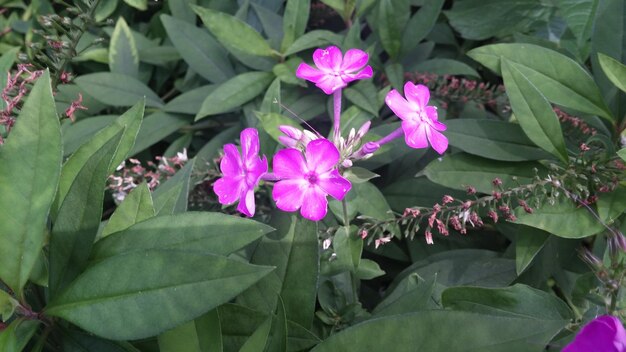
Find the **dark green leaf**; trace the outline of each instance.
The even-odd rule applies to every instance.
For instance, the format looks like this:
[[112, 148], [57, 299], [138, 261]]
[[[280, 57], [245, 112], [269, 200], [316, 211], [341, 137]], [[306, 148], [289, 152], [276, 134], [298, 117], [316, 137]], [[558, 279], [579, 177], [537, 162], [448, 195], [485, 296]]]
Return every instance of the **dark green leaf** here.
[[586, 42], [591, 35], [594, 17], [598, 6], [599, 0], [560, 0], [557, 2], [560, 11], [569, 27], [577, 39], [580, 47]]
[[342, 36], [331, 31], [325, 30], [313, 30], [304, 34], [295, 40], [291, 46], [285, 51], [284, 55], [287, 56], [297, 53], [304, 50], [316, 47], [322, 47], [330, 45], [340, 45], [342, 41]]
[[256, 113], [257, 116], [261, 122], [261, 124], [266, 133], [270, 135], [275, 141], [279, 141], [278, 137], [284, 134], [278, 129], [279, 126], [284, 125], [292, 126], [297, 128], [301, 128], [299, 123], [292, 119], [283, 115], [275, 113]]
[[65, 319], [99, 336], [116, 340], [139, 339], [155, 335], [197, 317], [210, 310], [228, 301], [245, 289], [269, 273], [271, 268], [256, 266], [214, 255], [197, 252], [166, 250], [148, 250], [131, 252], [111, 257], [90, 267], [67, 288], [46, 310], [47, 314]]
[[421, 278], [417, 274], [413, 273], [403, 280], [386, 296], [384, 300], [380, 302], [372, 312], [375, 317], [387, 316], [419, 311], [427, 309], [432, 306], [432, 296], [435, 285], [435, 277], [431, 278], [430, 280], [426, 281]]
[[167, 215], [185, 212], [187, 209], [191, 174], [196, 160], [191, 158], [183, 168], [179, 170], [176, 174], [165, 182], [159, 185], [153, 193], [154, 207], [157, 215]]
[[9, 321], [13, 314], [16, 308], [19, 304], [19, 302], [6, 292], [0, 289], [0, 321], [5, 322]]
[[372, 82], [366, 81], [362, 81], [356, 84], [355, 84], [350, 87], [343, 90], [346, 99], [347, 99], [362, 109], [377, 117], [378, 113], [377, 95], [378, 91], [376, 87]]
[[128, 155], [131, 156], [136, 154], [146, 149], [162, 140], [166, 137], [177, 131], [183, 127], [190, 124], [189, 118], [185, 119], [179, 115], [171, 114], [159, 111], [145, 117], [142, 122], [141, 127], [137, 135], [135, 143], [131, 151]]
[[550, 236], [550, 234], [539, 229], [528, 226], [521, 226], [519, 231], [517, 233], [515, 245], [516, 270], [518, 275], [521, 275], [528, 267], [539, 252], [544, 246]]
[[109, 63], [110, 71], [113, 73], [124, 75], [137, 79], [139, 78], [139, 55], [137, 47], [133, 37], [127, 24], [123, 17], [120, 17], [111, 36], [109, 48]]
[[267, 88], [274, 78], [274, 74], [267, 72], [247, 72], [236, 76], [216, 87], [204, 100], [199, 112], [196, 114], [195, 121], [199, 120], [208, 116], [224, 113], [239, 107], [259, 95]]
[[382, 46], [389, 55], [393, 61], [396, 59], [400, 53], [402, 42], [402, 31], [408, 17], [410, 14], [410, 5], [408, 0], [380, 0], [379, 2], [377, 24], [377, 32]]
[[293, 44], [295, 40], [304, 34], [309, 17], [310, 5], [310, 0], [287, 0], [284, 16], [283, 27], [284, 36], [281, 45], [281, 50], [283, 52]]
[[126, 196], [124, 200], [116, 209], [109, 219], [104, 228], [101, 236], [105, 237], [113, 233], [124, 230], [137, 223], [150, 218], [155, 215], [151, 194], [146, 182], [142, 182]]
[[273, 318], [270, 316], [263, 322], [245, 342], [243, 346], [239, 350], [239, 352], [249, 352], [264, 351], [270, 338], [270, 333], [272, 325]]
[[196, 16], [192, 9], [191, 9], [190, 5], [196, 5], [198, 0], [171, 0], [167, 2], [173, 17], [179, 19], [184, 20], [189, 23], [191, 23], [195, 25], [196, 21]]
[[94, 97], [99, 101], [108, 105], [124, 107], [134, 105], [145, 98], [146, 105], [153, 107], [161, 107], [163, 104], [162, 100], [147, 86], [143, 83], [131, 77], [114, 73], [106, 72], [98, 72], [79, 76], [75, 80], [76, 84], [88, 94]]
[[0, 350], [4, 352], [22, 352], [25, 347], [38, 328], [39, 324], [39, 320], [27, 320], [22, 317], [11, 322], [4, 330], [0, 331]]
[[83, 119], [74, 123], [66, 123], [62, 125], [63, 143], [63, 150], [64, 156], [68, 156], [72, 154], [83, 144], [93, 137], [96, 133], [112, 123], [119, 116], [113, 115], [102, 115]]
[[[407, 53], [417, 46], [429, 33], [432, 29], [437, 21], [445, 0], [433, 0], [429, 1], [425, 1], [423, 5], [409, 20], [402, 34], [402, 52]], [[422, 72], [431, 72], [429, 71], [419, 71]]]
[[471, 67], [463, 62], [450, 59], [440, 58], [427, 60], [412, 66], [412, 69], [419, 72], [424, 72], [433, 73], [439, 75], [463, 75], [477, 78], [481, 76]]
[[534, 209], [534, 214], [529, 214], [525, 213], [522, 207], [518, 207], [515, 212], [517, 218], [516, 223], [522, 224], [540, 229], [551, 233], [557, 236], [565, 238], [581, 238], [590, 236], [600, 232], [606, 228], [584, 207], [577, 207], [575, 203], [568, 199], [558, 201], [555, 205], [544, 203], [541, 207]]
[[141, 11], [143, 11], [147, 10], [147, 0], [124, 0], [124, 2], [133, 7]]
[[283, 38], [283, 17], [273, 11], [269, 9], [264, 6], [252, 2], [251, 4], [258, 18], [269, 41], [272, 48], [280, 48], [280, 43]]
[[[14, 47], [4, 53], [0, 58], [0, 90], [4, 90], [6, 86], [7, 80], [7, 74], [12, 67], [17, 57], [17, 53], [19, 52], [20, 48], [18, 47]], [[0, 99], [0, 108], [5, 110], [6, 104], [5, 99]]]
[[611, 57], [601, 53], [598, 53], [598, 59], [601, 66], [605, 74], [613, 84], [621, 90], [626, 92], [626, 65], [623, 64], [616, 60]]
[[562, 132], [559, 121], [549, 102], [545, 98], [519, 69], [520, 66], [505, 59], [502, 59], [502, 74], [504, 82], [513, 112], [516, 118], [519, 122], [526, 135], [537, 145], [548, 152], [560, 158], [563, 162], [568, 163], [568, 157]]
[[437, 203], [441, 203], [443, 195], [449, 195], [456, 199], [461, 199], [466, 197], [466, 193], [445, 187], [431, 181], [425, 177], [404, 179], [396, 182], [389, 185], [382, 190], [392, 209], [398, 212], [403, 212], [406, 208], [415, 206], [430, 207]]
[[173, 113], [180, 113], [196, 115], [200, 109], [205, 98], [216, 89], [217, 85], [212, 84], [208, 85], [202, 86], [183, 93], [167, 103], [162, 110]]
[[61, 170], [61, 134], [50, 83], [49, 74], [46, 70], [37, 81], [26, 101], [6, 142], [0, 148], [0, 210], [0, 244], [0, 279], [10, 287], [19, 297], [44, 244], [48, 215], [56, 192]]

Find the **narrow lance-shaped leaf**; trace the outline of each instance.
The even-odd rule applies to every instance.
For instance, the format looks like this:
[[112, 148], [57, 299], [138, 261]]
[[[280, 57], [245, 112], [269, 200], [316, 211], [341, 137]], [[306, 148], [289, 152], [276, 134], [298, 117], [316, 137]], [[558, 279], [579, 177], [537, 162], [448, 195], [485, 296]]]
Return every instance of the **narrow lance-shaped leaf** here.
[[195, 162], [195, 158], [188, 161], [187, 164], [172, 177], [157, 187], [153, 194], [154, 207], [157, 215], [166, 215], [184, 212], [187, 210], [190, 180], [191, 175]]
[[0, 209], [0, 250], [0, 279], [20, 296], [44, 243], [48, 216], [58, 184], [61, 168], [62, 157], [60, 128], [50, 83], [49, 74], [46, 70], [37, 81], [26, 101], [14, 126], [4, 145], [0, 147]]
[[310, 0], [287, 0], [284, 16], [283, 27], [284, 37], [281, 46], [281, 51], [284, 51], [292, 45], [297, 38], [304, 34], [309, 17], [310, 7]]
[[111, 36], [111, 41], [109, 47], [109, 66], [111, 72], [126, 75], [137, 79], [139, 75], [139, 53], [133, 36], [126, 22], [123, 17], [120, 17]]
[[116, 340], [140, 339], [155, 335], [195, 318], [220, 305], [227, 302], [242, 291], [269, 273], [271, 268], [251, 265], [240, 261], [196, 251], [149, 250], [140, 252], [131, 252], [109, 258], [90, 267], [67, 288], [46, 310], [46, 314], [63, 318], [99, 336]]
[[106, 72], [99, 72], [78, 76], [75, 81], [78, 86], [88, 94], [103, 103], [112, 106], [126, 107], [135, 105], [139, 101], [145, 98], [145, 105], [153, 107], [162, 107], [163, 103], [157, 94], [150, 88], [142, 82], [132, 77], [116, 73]]
[[[424, 5], [410, 18], [402, 34], [402, 52], [406, 53], [414, 48], [428, 35], [435, 24], [436, 23], [444, 3], [444, 0], [431, 0], [424, 2]], [[426, 73], [431, 71], [422, 71]]]
[[560, 158], [563, 162], [568, 163], [568, 158], [562, 131], [557, 117], [550, 104], [546, 99], [535, 87], [519, 69], [517, 65], [503, 58], [502, 61], [502, 74], [504, 82], [513, 112], [527, 136], [537, 145], [548, 152]]
[[598, 53], [598, 59], [603, 71], [612, 83], [622, 91], [626, 92], [626, 66], [613, 58], [602, 53]]
[[117, 207], [105, 226], [102, 232], [102, 237], [105, 237], [113, 233], [124, 230], [137, 223], [150, 218], [154, 216], [155, 214], [153, 203], [150, 191], [146, 183], [142, 182], [128, 194], [122, 203]]

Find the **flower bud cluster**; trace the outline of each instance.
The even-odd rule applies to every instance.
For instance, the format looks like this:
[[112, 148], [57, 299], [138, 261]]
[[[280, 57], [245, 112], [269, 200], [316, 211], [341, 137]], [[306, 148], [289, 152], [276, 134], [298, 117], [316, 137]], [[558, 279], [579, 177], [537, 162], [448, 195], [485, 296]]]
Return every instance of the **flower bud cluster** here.
[[[6, 85], [2, 91], [1, 96], [4, 103], [4, 108], [0, 112], [0, 126], [4, 126], [5, 133], [4, 137], [7, 136], [15, 122], [15, 117], [22, 105], [23, 98], [27, 95], [36, 79], [40, 77], [43, 71], [35, 70], [32, 69], [32, 65], [26, 64], [18, 64], [17, 71], [13, 74], [10, 72], [7, 73], [7, 81]], [[0, 132], [0, 145], [3, 144], [3, 136]]]

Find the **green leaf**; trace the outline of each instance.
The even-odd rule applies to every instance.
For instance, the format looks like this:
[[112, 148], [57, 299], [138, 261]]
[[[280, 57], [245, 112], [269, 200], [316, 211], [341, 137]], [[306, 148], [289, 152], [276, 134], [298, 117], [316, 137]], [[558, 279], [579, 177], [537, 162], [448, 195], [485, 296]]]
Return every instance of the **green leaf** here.
[[402, 31], [410, 13], [410, 4], [408, 0], [380, 0], [378, 8], [377, 28], [377, 32], [384, 50], [388, 53], [392, 60], [394, 60], [399, 56], [402, 44]]
[[529, 138], [537, 145], [548, 152], [560, 158], [564, 163], [568, 163], [568, 157], [562, 132], [559, 121], [549, 102], [545, 98], [519, 69], [520, 66], [511, 62], [506, 59], [502, 59], [502, 74], [504, 82], [513, 112], [521, 127]]
[[449, 20], [451, 26], [460, 33], [463, 38], [477, 40], [482, 40], [494, 37], [504, 37], [519, 32], [528, 32], [536, 22], [549, 19], [552, 9], [540, 0], [464, 0], [454, 2], [451, 10], [443, 11]]
[[598, 59], [603, 71], [612, 83], [622, 91], [626, 92], [626, 65], [623, 64], [616, 60], [611, 57], [601, 53], [598, 53]]
[[284, 125], [292, 126], [301, 129], [301, 126], [297, 122], [290, 118], [280, 114], [274, 113], [263, 113], [257, 112], [256, 115], [259, 119], [263, 128], [275, 141], [279, 141], [278, 137], [284, 134], [278, 129], [279, 126]]
[[160, 18], [166, 31], [168, 36], [184, 60], [189, 66], [193, 70], [211, 82], [219, 83], [225, 81], [235, 75], [234, 71], [228, 59], [226, 51], [222, 47], [210, 34], [194, 25], [167, 15], [161, 15]]
[[157, 187], [153, 193], [154, 208], [157, 215], [167, 215], [185, 212], [187, 209], [191, 174], [196, 160], [191, 158], [183, 168], [178, 171], [175, 175]]
[[360, 167], [354, 166], [346, 170], [345, 170], [342, 176], [349, 180], [353, 183], [363, 183], [368, 181], [374, 178], [380, 177], [380, 175], [374, 173], [367, 169]]
[[376, 307], [371, 313], [376, 317], [380, 317], [419, 311], [428, 309], [431, 305], [432, 296], [435, 285], [435, 276], [428, 281], [423, 280], [419, 275], [413, 273], [399, 283]]
[[102, 337], [117, 340], [139, 339], [155, 335], [197, 317], [229, 300], [270, 272], [271, 268], [256, 266], [214, 255], [195, 251], [148, 250], [131, 252], [108, 258], [90, 267], [67, 288], [46, 310], [47, 315], [63, 318], [88, 331]]
[[506, 316], [532, 319], [538, 322], [547, 321], [560, 322], [564, 328], [574, 316], [565, 302], [546, 292], [521, 284], [516, 284], [510, 287], [501, 288], [455, 287], [446, 289], [442, 295], [442, 303], [445, 308], [461, 311], [489, 314], [496, 316]]
[[501, 58], [504, 58], [516, 64], [515, 68], [523, 74], [532, 85], [552, 103], [574, 109], [579, 111], [598, 115], [610, 121], [615, 120], [608, 109], [598, 88], [590, 75], [578, 64], [573, 60], [553, 50], [530, 44], [493, 44], [471, 50], [468, 55], [498, 74], [501, 67]]
[[[7, 74], [11, 69], [17, 57], [17, 53], [18, 53], [20, 49], [19, 47], [15, 47], [10, 49], [0, 56], [0, 91], [3, 91], [5, 89], [8, 77], [7, 78]], [[0, 99], [0, 109], [5, 109], [6, 103], [4, 99]]]
[[527, 214], [520, 206], [514, 211], [517, 218], [516, 223], [522, 224], [543, 230], [563, 238], [581, 238], [590, 236], [605, 230], [604, 226], [584, 207], [577, 207], [575, 203], [568, 199], [558, 201], [554, 206], [546, 203], [535, 209], [533, 214]]
[[63, 327], [62, 332], [63, 336], [62, 347], [62, 351], [67, 352], [82, 352], [86, 351], [93, 352], [140, 352], [140, 350], [136, 348], [128, 342], [120, 341], [113, 341], [97, 337], [89, 333], [74, 328], [68, 329]]
[[287, 332], [288, 327], [284, 303], [279, 294], [278, 299], [278, 303], [276, 309], [276, 314], [272, 320], [272, 326], [270, 334], [271, 338], [267, 346], [267, 352], [287, 352], [288, 337]]
[[90, 156], [83, 165], [80, 165], [75, 177], [61, 203], [53, 226], [50, 240], [49, 277], [50, 296], [53, 297], [82, 271], [86, 265], [101, 219], [105, 185], [110, 173], [109, 169], [124, 132], [120, 129], [96, 150]]
[[293, 44], [295, 40], [303, 35], [305, 31], [309, 17], [310, 7], [310, 0], [287, 0], [285, 7], [283, 22], [283, 30], [284, 36], [281, 45], [281, 50], [283, 52]]
[[272, 48], [279, 48], [284, 35], [283, 28], [284, 21], [282, 16], [268, 8], [262, 5], [252, 2], [251, 4], [260, 22], [264, 32]]
[[136, 79], [139, 79], [139, 53], [131, 31], [123, 17], [119, 17], [114, 30], [111, 36], [108, 55], [109, 55], [109, 63], [110, 71], [113, 73], [129, 76]]
[[228, 14], [210, 9], [197, 6], [192, 6], [192, 8], [200, 17], [204, 24], [213, 34], [217, 39], [223, 45], [230, 51], [234, 49], [239, 52], [242, 52], [249, 55], [262, 56], [273, 56], [275, 52], [260, 34], [246, 23]]
[[4, 330], [0, 331], [0, 350], [4, 352], [21, 352], [25, 347], [36, 331], [39, 325], [39, 320], [27, 320], [24, 318], [20, 318], [11, 322]]
[[181, 325], [158, 336], [159, 352], [223, 352], [222, 339], [218, 309], [214, 309], [191, 322]]
[[416, 206], [431, 207], [437, 203], [441, 203], [443, 195], [449, 195], [456, 199], [462, 199], [467, 196], [466, 192], [459, 191], [445, 187], [431, 181], [425, 177], [419, 177], [400, 180], [390, 184], [381, 190], [393, 210], [402, 213], [406, 208]]
[[262, 102], [259, 109], [260, 113], [275, 113], [279, 114], [282, 110], [281, 103], [281, 80], [277, 77], [270, 85], [267, 89]]
[[294, 57], [282, 63], [277, 64], [272, 68], [272, 72], [282, 81], [289, 84], [298, 85], [306, 87], [305, 81], [297, 77], [296, 76], [296, 72], [299, 65], [302, 61], [299, 57]]
[[205, 98], [216, 89], [217, 85], [213, 84], [210, 84], [193, 89], [185, 92], [168, 102], [162, 110], [173, 113], [180, 113], [196, 115], [200, 109]]
[[118, 116], [114, 115], [101, 115], [82, 119], [74, 123], [67, 122], [62, 125], [63, 147], [63, 153], [65, 157], [69, 156], [75, 152], [81, 145], [86, 143], [90, 139], [100, 130], [113, 123]]
[[288, 56], [310, 48], [326, 46], [330, 44], [335, 45], [340, 45], [342, 41], [343, 37], [342, 36], [331, 31], [325, 30], [313, 30], [304, 34], [295, 40], [291, 45], [284, 53], [285, 56]]
[[196, 5], [198, 0], [170, 0], [168, 2], [169, 8], [173, 16], [174, 17], [179, 19], [184, 20], [189, 23], [196, 24], [196, 16], [192, 9], [191, 10], [190, 4]]
[[174, 133], [183, 127], [190, 124], [189, 118], [183, 118], [179, 115], [171, 114], [159, 111], [158, 111], [150, 115], [146, 116], [143, 120], [135, 141], [135, 143], [128, 155], [131, 156], [136, 154], [146, 149], [162, 140], [166, 137]]
[[277, 211], [272, 214], [271, 226], [276, 227], [276, 231], [264, 237], [254, 250], [251, 259], [251, 263], [276, 267], [274, 272], [244, 292], [238, 299], [238, 303], [266, 313], [271, 313], [277, 308], [277, 292], [282, 299], [288, 319], [301, 325], [306, 328], [310, 328], [313, 322], [319, 268], [318, 249], [315, 223], [299, 218], [295, 215]]
[[147, 10], [147, 0], [124, 0], [125, 3], [141, 11], [143, 11]]
[[[425, 1], [420, 9], [409, 20], [402, 34], [402, 52], [407, 53], [416, 47], [431, 31], [438, 19], [445, 0], [432, 0], [430, 1]], [[422, 72], [432, 72], [430, 71], [419, 71]], [[455, 73], [447, 73], [451, 75]]]
[[53, 209], [53, 214], [56, 214], [71, 186], [80, 171], [92, 156], [96, 153], [114, 136], [121, 131], [123, 131], [122, 138], [118, 148], [115, 153], [107, 172], [107, 176], [113, 173], [116, 168], [125, 160], [128, 154], [133, 147], [136, 138], [141, 125], [144, 111], [144, 103], [141, 101], [128, 110], [107, 127], [101, 130], [94, 136], [84, 144], [67, 160], [63, 166], [60, 182]]
[[110, 17], [114, 12], [118, 5], [119, 0], [113, 0], [111, 1], [105, 1], [99, 3], [95, 10], [94, 17], [97, 22], [101, 22]]
[[274, 78], [274, 74], [267, 72], [247, 72], [236, 76], [216, 87], [205, 99], [200, 109], [195, 118], [196, 121], [209, 116], [224, 113], [237, 108], [261, 94], [270, 84]]
[[[424, 171], [426, 176], [432, 181], [441, 185], [455, 189], [463, 190], [470, 186], [475, 187], [479, 192], [490, 194], [493, 189], [492, 181], [496, 178], [500, 178], [503, 182], [502, 188], [516, 187], [518, 184], [527, 184], [532, 183], [535, 175], [534, 169], [544, 170], [541, 164], [533, 162], [503, 162], [490, 160], [462, 153], [458, 153], [444, 156], [441, 161], [435, 160], [428, 164]], [[514, 181], [513, 177], [517, 177], [517, 182]]]
[[527, 269], [539, 252], [546, 244], [550, 235], [549, 233], [529, 226], [521, 226], [517, 234], [515, 245], [516, 271], [519, 276]]
[[9, 136], [0, 150], [0, 210], [0, 235], [0, 279], [20, 297], [22, 292], [44, 243], [48, 216], [58, 184], [62, 160], [60, 127], [50, 83], [49, 72], [45, 71], [35, 84], [23, 107]]
[[344, 89], [343, 91], [345, 98], [362, 109], [370, 113], [375, 116], [378, 116], [378, 111], [377, 96], [378, 92], [376, 86], [372, 82], [366, 81], [360, 81], [359, 83], [355, 84], [350, 87]]
[[558, 4], [559, 10], [563, 16], [568, 26], [578, 40], [578, 46], [580, 47], [588, 40], [591, 35], [595, 15], [599, 1], [597, 0], [558, 0]]
[[538, 160], [550, 158], [550, 155], [539, 148], [525, 135], [522, 129], [519, 125], [502, 121], [483, 119], [454, 119], [445, 122], [447, 126], [446, 135], [451, 145], [471, 154], [490, 159], [505, 161], [515, 161]]
[[103, 103], [112, 106], [126, 107], [135, 105], [139, 101], [145, 99], [145, 105], [152, 107], [162, 107], [164, 102], [147, 86], [138, 80], [128, 76], [115, 73], [105, 72], [98, 72], [79, 76], [75, 79], [75, 83], [88, 94]]
[[412, 70], [419, 72], [426, 72], [441, 75], [462, 75], [479, 78], [480, 76], [474, 68], [460, 61], [442, 58], [437, 58], [418, 63], [412, 67]]
[[626, 161], [626, 148], [623, 148], [617, 152], [618, 156], [620, 156], [621, 159], [625, 161]]
[[105, 226], [102, 232], [102, 237], [105, 237], [113, 233], [124, 230], [137, 223], [150, 218], [155, 215], [151, 193], [146, 183], [142, 182], [126, 196], [124, 200], [116, 209]]
[[19, 304], [19, 302], [6, 292], [0, 289], [0, 321], [7, 322], [11, 318], [16, 308]]
[[243, 346], [239, 350], [239, 352], [249, 352], [264, 351], [266, 346], [268, 342], [273, 320], [271, 316], [263, 322], [245, 342]]
[[385, 73], [390, 82], [392, 87], [397, 90], [403, 95], [404, 83], [404, 70], [402, 65], [398, 63], [390, 63], [385, 66]]
[[385, 275], [385, 271], [384, 271], [379, 267], [378, 263], [372, 260], [366, 259], [362, 259], [356, 271], [356, 277], [360, 280], [369, 280]]
[[239, 125], [235, 125], [222, 131], [215, 136], [198, 151], [195, 158], [197, 161], [193, 170], [193, 175], [203, 175], [214, 167], [219, 167], [214, 161], [222, 149], [224, 144], [235, 140], [241, 131], [241, 127]]
[[251, 220], [219, 213], [197, 212], [186, 212], [179, 214], [154, 217], [133, 225], [119, 232], [113, 234], [97, 242], [93, 249], [92, 258], [95, 262], [113, 256], [131, 252], [159, 249], [191, 250], [198, 249], [218, 255], [228, 255], [254, 241], [273, 230], [270, 226]]
[[[314, 348], [311, 352], [369, 350], [374, 351], [383, 351], [392, 346], [395, 352], [416, 351], [419, 345], [419, 350], [430, 351], [503, 351], [514, 352], [541, 351], [552, 338], [563, 326], [561, 321], [541, 321], [526, 318], [445, 310], [433, 310], [379, 318], [366, 321], [334, 334]], [[454, 338], [450, 338], [450, 332], [454, 332]]]

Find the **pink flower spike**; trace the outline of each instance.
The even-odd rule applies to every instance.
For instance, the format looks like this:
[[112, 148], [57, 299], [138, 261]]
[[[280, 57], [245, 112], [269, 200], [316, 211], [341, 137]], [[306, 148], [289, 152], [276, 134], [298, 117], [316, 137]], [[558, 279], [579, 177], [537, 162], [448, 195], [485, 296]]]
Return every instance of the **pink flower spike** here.
[[274, 186], [272, 194], [278, 208], [284, 211], [295, 211], [299, 209], [304, 218], [314, 221], [318, 221], [324, 218], [327, 212], [327, 195], [331, 195], [334, 199], [342, 200], [347, 192], [351, 189], [351, 183], [340, 175], [336, 167], [340, 157], [339, 151], [332, 143], [325, 139], [320, 139], [309, 142], [306, 147], [305, 158], [298, 149], [290, 148], [281, 150], [273, 158], [273, 171], [279, 180]]
[[411, 82], [406, 82], [404, 88], [406, 99], [395, 89], [390, 91], [385, 98], [385, 102], [391, 109], [402, 120], [402, 128], [404, 132], [407, 145], [413, 148], [426, 148], [430, 144], [434, 150], [440, 154], [444, 153], [448, 146], [448, 139], [439, 131], [446, 131], [446, 126], [438, 120], [438, 115], [435, 107], [427, 105], [430, 97], [430, 93], [428, 87], [421, 85], [415, 85]]
[[240, 135], [241, 145], [241, 155], [236, 146], [232, 144], [226, 144], [224, 147], [225, 154], [220, 163], [220, 168], [224, 176], [214, 183], [213, 188], [221, 204], [230, 204], [239, 201], [237, 210], [249, 217], [254, 216], [255, 210], [255, 205], [254, 190], [260, 179], [268, 170], [268, 165], [266, 157], [260, 158], [258, 155], [260, 147], [259, 142], [258, 131], [253, 128], [247, 128], [242, 131]]
[[312, 67], [305, 63], [301, 63], [296, 72], [297, 77], [313, 82], [327, 94], [329, 95], [339, 89], [346, 87], [349, 82], [362, 79], [371, 78], [373, 74], [372, 68], [366, 65], [369, 58], [367, 53], [358, 49], [351, 49], [347, 51], [343, 57], [340, 49], [334, 46], [331, 46], [325, 49], [316, 49], [312, 57], [317, 68]]
[[621, 352], [626, 351], [626, 331], [621, 322], [617, 317], [608, 315], [603, 315], [586, 324], [578, 333], [573, 341], [561, 351], [565, 352], [602, 351], [611, 352]]

